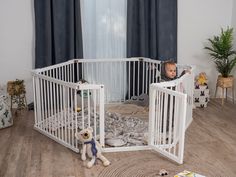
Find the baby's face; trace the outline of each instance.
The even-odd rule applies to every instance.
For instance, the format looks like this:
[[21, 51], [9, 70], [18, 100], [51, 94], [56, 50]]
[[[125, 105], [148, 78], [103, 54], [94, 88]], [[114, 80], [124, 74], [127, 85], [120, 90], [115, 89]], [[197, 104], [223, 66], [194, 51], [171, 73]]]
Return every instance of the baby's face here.
[[166, 72], [166, 75], [167, 77], [172, 79], [176, 77], [176, 66], [173, 64], [167, 64], [165, 68]]

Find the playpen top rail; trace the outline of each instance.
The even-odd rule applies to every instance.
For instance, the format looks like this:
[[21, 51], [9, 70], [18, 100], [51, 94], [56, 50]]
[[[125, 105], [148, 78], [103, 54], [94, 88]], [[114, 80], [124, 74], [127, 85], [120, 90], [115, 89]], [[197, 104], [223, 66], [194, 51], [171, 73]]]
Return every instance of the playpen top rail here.
[[[150, 85], [150, 89], [153, 89], [158, 88], [158, 90], [164, 93], [166, 93], [170, 95], [173, 95], [177, 97], [184, 97], [185, 98], [186, 97], [187, 98], [186, 94], [179, 92], [173, 91], [175, 90], [168, 89], [164, 87], [159, 83], [153, 83]], [[172, 87], [170, 86], [168, 85], [168, 87]], [[174, 86], [176, 86], [175, 84]]]
[[60, 63], [45, 67], [32, 70], [31, 72], [36, 74], [40, 74], [42, 72], [48, 71], [49, 70], [57, 68], [71, 64], [75, 63], [74, 62], [74, 59], [64, 62]]
[[149, 58], [135, 57], [131, 57], [133, 58], [114, 58], [98, 59], [75, 59], [73, 60], [79, 63], [85, 63], [89, 62], [87, 63], [96, 62], [122, 62], [137, 61], [143, 61], [155, 63], [159, 64], [162, 62], [158, 60], [147, 59]]
[[37, 76], [39, 78], [47, 80], [58, 84], [67, 86], [74, 89], [84, 90], [91, 89], [99, 89], [105, 86], [102, 84], [85, 84], [73, 83], [64, 81], [50, 77], [49, 76], [41, 75], [34, 73], [33, 72], [33, 76]]
[[161, 61], [157, 60], [150, 59], [148, 58], [138, 57], [134, 57], [132, 58], [114, 58], [108, 59], [110, 58], [104, 59], [72, 59], [68, 61], [53, 65], [42, 68], [37, 68], [39, 69], [32, 70], [32, 72], [39, 74], [42, 72], [57, 68], [65, 66], [70, 64], [77, 63], [86, 63], [109, 62], [120, 62], [137, 61], [142, 61], [154, 63], [161, 64]]

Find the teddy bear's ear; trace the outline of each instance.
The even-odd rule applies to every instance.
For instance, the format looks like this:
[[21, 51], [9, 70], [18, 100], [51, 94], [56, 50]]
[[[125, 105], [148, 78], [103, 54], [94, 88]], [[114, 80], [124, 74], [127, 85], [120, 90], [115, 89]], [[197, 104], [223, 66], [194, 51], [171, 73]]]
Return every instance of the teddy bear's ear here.
[[93, 131], [92, 127], [88, 127], [88, 130], [92, 132], [93, 132]]

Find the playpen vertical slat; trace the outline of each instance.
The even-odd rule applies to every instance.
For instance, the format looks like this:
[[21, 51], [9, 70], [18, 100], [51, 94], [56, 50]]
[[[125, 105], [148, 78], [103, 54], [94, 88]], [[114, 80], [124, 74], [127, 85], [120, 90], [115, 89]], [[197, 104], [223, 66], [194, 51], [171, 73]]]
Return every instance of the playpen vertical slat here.
[[[62, 117], [62, 122], [63, 136], [63, 140], [65, 143], [66, 139], [66, 115], [67, 117], [66, 113], [65, 100], [65, 86], [63, 85], [61, 85], [62, 91], [62, 111], [61, 109]], [[65, 78], [66, 80], [66, 77]]]
[[154, 62], [153, 64], [153, 68], [152, 79], [152, 83], [154, 83], [155, 68], [156, 68], [155, 63]]
[[81, 74], [83, 80], [84, 78], [84, 63], [81, 62], [80, 65], [81, 63]]
[[146, 61], [145, 64], [145, 68], [146, 66], [145, 72], [146, 70], [145, 74], [146, 72], [145, 76], [146, 74], [146, 82], [145, 87], [146, 85], [145, 89], [146, 88], [145, 92], [146, 91], [145, 93], [147, 94], [149, 92], [147, 91], [148, 85], [147, 87], [148, 83], [148, 65]]
[[[45, 105], [44, 109], [45, 107], [45, 120], [44, 118], [45, 128], [44, 126], [45, 131], [49, 132], [49, 129], [48, 126], [49, 128], [48, 119], [49, 116], [48, 115], [49, 107], [48, 109], [49, 104], [48, 95], [49, 97], [48, 92], [48, 82], [45, 78], [44, 80], [44, 86], [45, 94], [44, 95]], [[47, 71], [46, 72], [47, 74]]]
[[97, 91], [95, 90], [93, 90], [93, 94], [94, 108], [94, 135], [96, 140], [97, 132], [97, 124], [96, 120], [97, 116], [96, 117], [97, 113], [96, 107], [97, 105]]
[[149, 129], [148, 144], [150, 145], [154, 145], [154, 144], [155, 138], [154, 140], [155, 132], [154, 126], [155, 124], [155, 105], [156, 93], [155, 89], [152, 88], [154, 87], [150, 87], [150, 95], [149, 106], [150, 104], [149, 109]]
[[159, 104], [158, 105], [158, 133], [157, 142], [155, 143], [160, 144], [161, 140], [162, 126], [162, 114], [163, 110], [162, 112], [163, 102], [163, 97], [162, 99], [163, 95], [163, 92], [161, 91], [157, 91], [159, 92], [158, 97]]
[[84, 126], [84, 90], [81, 90], [81, 102], [82, 116], [82, 129], [86, 128]]
[[155, 115], [155, 136], [156, 134], [154, 141], [156, 142], [154, 143], [156, 146], [159, 137], [160, 125], [159, 123], [160, 119], [159, 121], [160, 108], [159, 110], [160, 104], [160, 98], [159, 100], [160, 96], [160, 91], [158, 90], [156, 90], [157, 94], [156, 92], [156, 101], [155, 112], [156, 110]]
[[55, 83], [56, 97], [57, 104], [56, 105], [56, 112], [57, 112], [56, 116], [56, 120], [55, 125], [57, 137], [60, 139], [60, 137], [61, 133], [60, 135], [59, 120], [60, 112], [59, 107], [60, 103], [59, 96], [59, 87], [58, 83]]
[[69, 99], [70, 101], [70, 106], [69, 104], [70, 108], [70, 113], [69, 111], [70, 115], [70, 120], [69, 118], [70, 122], [70, 128], [69, 133], [70, 131], [69, 135], [70, 133], [69, 137], [70, 135], [70, 143], [73, 148], [74, 146], [74, 128], [73, 123], [74, 125], [73, 116], [74, 118], [74, 113], [77, 114], [77, 111], [75, 107], [74, 108], [74, 104], [75, 100], [73, 100], [73, 95], [74, 97], [73, 92], [74, 94], [75, 90], [74, 88], [70, 88], [70, 95], [69, 93], [70, 97]]
[[66, 80], [66, 76], [65, 67], [63, 64], [62, 69], [62, 80], [65, 81]]
[[[123, 74], [123, 77], [124, 81], [126, 81], [126, 74], [125, 70], [126, 68], [127, 63], [125, 62], [123, 62], [123, 72], [122, 73], [125, 73], [125, 74]], [[126, 82], [124, 85], [124, 91], [123, 98], [125, 102], [126, 99], [126, 95], [127, 87]]]
[[[122, 102], [122, 80], [121, 82], [122, 78], [122, 74], [125, 75], [124, 71], [123, 73], [122, 70], [122, 63], [120, 60], [119, 65], [120, 75], [119, 79], [120, 83], [119, 81], [120, 89], [119, 88], [120, 91], [119, 93], [120, 103]], [[124, 83], [123, 84], [124, 86]]]
[[44, 84], [43, 79], [40, 80], [40, 84], [41, 90], [40, 88], [41, 92], [41, 104], [42, 102], [41, 107], [42, 111], [41, 122], [41, 130], [45, 130], [43, 129], [44, 125], [44, 113], [45, 115], [44, 110], [44, 91], [43, 82]]
[[132, 98], [130, 96], [130, 95], [131, 81], [130, 83], [131, 72], [130, 67], [131, 69], [130, 65], [130, 61], [128, 61], [128, 66], [129, 64], [128, 68], [129, 66], [128, 73], [129, 71], [128, 76], [128, 80], [129, 78], [128, 85], [128, 99]]
[[68, 78], [67, 82], [72, 82], [71, 73], [72, 72], [71, 69], [71, 64], [67, 65], [67, 74], [68, 72], [67, 76]]
[[[46, 117], [47, 113], [47, 108], [46, 110], [47, 103], [46, 96], [45, 96], [47, 93], [45, 88], [46, 86], [45, 87], [46, 83], [46, 80], [44, 79], [42, 79], [43, 85], [42, 83], [43, 87], [43, 111], [44, 109], [43, 116], [43, 130], [46, 131], [45, 129], [46, 125], [46, 122], [45, 122], [47, 115]], [[44, 72], [44, 75], [46, 75], [46, 72]]]
[[74, 83], [74, 63], [72, 64], [70, 64], [70, 82]]
[[142, 64], [143, 68], [141, 69], [143, 69], [142, 74], [142, 94], [144, 94], [144, 84], [145, 78], [144, 80], [145, 76], [145, 66], [144, 68], [145, 62], [143, 60]]
[[34, 116], [35, 124], [33, 125], [37, 124], [37, 106], [36, 93], [37, 93], [36, 89], [35, 76], [33, 76], [33, 81], [32, 79], [33, 87], [33, 92], [34, 106]]
[[[50, 115], [50, 103], [51, 105], [50, 98], [50, 81], [46, 80], [46, 84], [47, 94], [47, 109], [46, 107], [47, 111], [46, 121], [47, 123], [47, 130], [49, 134], [51, 134], [51, 130], [49, 121]], [[49, 69], [47, 72], [47, 76], [49, 76]]]
[[63, 125], [63, 102], [62, 95], [63, 97], [62, 89], [62, 85], [59, 84], [60, 92], [59, 96], [60, 98], [60, 112], [59, 125], [61, 133], [61, 140], [64, 140], [64, 136]]
[[90, 117], [91, 119], [90, 112], [91, 114], [90, 105], [90, 90], [89, 89], [85, 90], [87, 91], [87, 99], [88, 103], [87, 101], [88, 116], [88, 125], [90, 128]]
[[70, 107], [70, 100], [71, 88], [70, 87], [66, 88], [68, 89], [67, 96], [67, 125], [68, 139], [68, 143], [71, 144], [71, 138], [70, 131], [71, 127], [70, 126], [71, 118], [70, 109], [73, 109], [71, 108]]
[[38, 128], [40, 128], [39, 125], [39, 120], [40, 120], [42, 115], [41, 114], [41, 109], [42, 111], [41, 107], [41, 103], [40, 99], [41, 101], [40, 92], [41, 94], [40, 85], [40, 79], [38, 76], [35, 78], [36, 82], [36, 90], [37, 92], [35, 93], [36, 99], [36, 103], [38, 103], [34, 106], [36, 107], [35, 113], [37, 113], [36, 122], [38, 124], [36, 124]]
[[[78, 141], [74, 136], [76, 132], [77, 134], [78, 128], [78, 121], [77, 106], [77, 93], [78, 89], [75, 89], [74, 92], [74, 108], [76, 110], [72, 112], [75, 114], [73, 114], [75, 121], [75, 127], [74, 126], [74, 122], [72, 122], [72, 133], [73, 139], [72, 137], [73, 142], [73, 146], [77, 147], [75, 148], [78, 149]], [[75, 139], [75, 143], [74, 145], [74, 141]], [[74, 131], [75, 128], [75, 132]]]
[[[172, 118], [173, 114], [172, 115], [173, 111], [173, 106], [174, 102], [173, 99], [173, 95], [168, 95], [170, 96], [170, 100], [169, 113], [168, 112], [169, 116], [169, 125], [168, 140], [168, 144], [170, 145], [172, 141], [173, 143], [172, 130], [172, 122], [173, 116]], [[171, 146], [168, 147], [168, 151], [170, 154], [171, 148]]]
[[160, 96], [160, 91], [156, 90], [157, 94], [156, 92], [156, 97], [155, 97], [157, 105], [155, 107], [155, 136], [154, 141], [155, 139], [155, 146], [157, 143], [157, 141], [159, 137], [160, 131], [159, 133], [160, 129], [160, 125], [159, 120], [160, 122], [159, 117], [160, 111], [157, 111], [161, 109], [159, 109], [160, 103], [160, 98], [159, 100]]
[[135, 96], [135, 78], [136, 80], [135, 73], [135, 61], [131, 62], [133, 63], [133, 92], [132, 96]]
[[69, 71], [68, 67], [70, 66], [66, 65], [64, 66], [65, 68], [65, 81], [68, 82], [69, 82], [69, 76], [68, 69]]
[[70, 77], [70, 65], [66, 65], [67, 78], [66, 82], [71, 82]]
[[58, 88], [58, 103], [59, 101], [58, 108], [58, 120], [57, 125], [58, 123], [59, 136], [62, 141], [62, 135], [63, 137], [62, 133], [61, 124], [62, 117], [62, 114], [61, 109], [62, 111], [61, 107], [62, 105], [61, 101], [62, 103], [61, 98], [61, 91], [60, 84], [56, 84], [58, 85], [57, 90]]
[[[53, 95], [52, 88], [53, 82], [49, 82], [50, 86], [50, 117], [49, 122], [51, 122], [51, 118], [52, 119], [54, 114], [53, 103], [53, 98], [52, 93]], [[50, 123], [50, 128], [51, 134], [55, 136], [54, 132], [55, 133], [53, 130], [52, 123]]]
[[140, 61], [138, 61], [138, 73], [137, 78], [138, 82], [137, 85], [138, 89], [137, 87], [138, 91], [137, 95], [141, 95], [140, 94], [139, 90], [140, 92], [139, 88], [140, 90], [139, 85], [140, 81], [139, 83], [140, 77], [139, 79], [140, 73], [139, 75], [140, 71]]
[[113, 101], [112, 98], [113, 100], [112, 95], [110, 91], [113, 90], [114, 81], [113, 78], [113, 66], [109, 63], [107, 63], [109, 67], [110, 71], [110, 75], [109, 73], [110, 79], [108, 80], [110, 80], [112, 84], [110, 86], [110, 83], [108, 87], [109, 87], [109, 102]]
[[[179, 147], [178, 151], [179, 159], [179, 163], [181, 164], [183, 163], [183, 159], [184, 145], [184, 141], [185, 137], [184, 134], [185, 128], [186, 116], [185, 112], [186, 114], [187, 102], [187, 95], [184, 95], [181, 99], [181, 100], [180, 104], [183, 105], [183, 109], [180, 110], [179, 123], [180, 126], [179, 129], [180, 132], [178, 133], [180, 134], [179, 141]], [[182, 121], [180, 121], [180, 118], [182, 118]]]
[[100, 117], [99, 125], [100, 123], [100, 142], [101, 146], [105, 147], [103, 146], [105, 146], [105, 137], [104, 133], [105, 133], [104, 116], [104, 86], [102, 85], [100, 89], [100, 96], [99, 94], [100, 98], [99, 97], [100, 105], [99, 103], [100, 107], [100, 111], [99, 109], [100, 115], [99, 119]]
[[91, 63], [86, 63], [86, 72], [85, 76], [88, 76], [89, 70], [89, 64]]
[[74, 92], [76, 92], [75, 88], [71, 88], [70, 95], [70, 119], [71, 123], [70, 121], [71, 131], [70, 129], [71, 135], [71, 144], [74, 148], [74, 117], [76, 113], [77, 115], [77, 110], [74, 106], [74, 102], [78, 101], [73, 99], [74, 97]]
[[[54, 121], [58, 118], [57, 114], [58, 116], [58, 112], [56, 106], [58, 103], [56, 101], [56, 93], [55, 95], [56, 91], [56, 83], [53, 83], [54, 87], [53, 88], [53, 96], [54, 110], [54, 117], [55, 117]], [[57, 138], [58, 138], [58, 131], [56, 127], [54, 127], [54, 133]], [[53, 123], [51, 124], [54, 126], [55, 126]], [[55, 124], [57, 123], [55, 122], [54, 122]], [[58, 102], [58, 99], [57, 100]]]
[[150, 63], [149, 61], [148, 66], [149, 75], [148, 78], [148, 85], [152, 84], [151, 83], [151, 70]]
[[[78, 82], [80, 80], [80, 76], [79, 72], [80, 74], [79, 61], [77, 61], [76, 64], [76, 69], [75, 67], [76, 71], [77, 79], [75, 82]], [[74, 72], [73, 71], [73, 73], [74, 73]]]
[[[67, 142], [67, 137], [68, 139], [67, 134], [68, 129], [67, 125], [67, 121], [68, 117], [67, 113], [66, 100], [66, 94], [68, 87], [67, 88], [64, 84], [63, 86], [63, 109], [64, 117], [63, 115], [64, 122], [64, 126], [65, 136], [64, 141]], [[67, 76], [68, 78], [68, 75]]]
[[167, 107], [170, 106], [168, 104], [169, 100], [168, 99], [168, 93], [165, 92], [164, 95], [164, 118], [163, 116], [164, 120], [164, 126], [163, 130], [164, 128], [163, 133], [163, 140], [164, 144], [166, 144], [166, 140], [167, 126], [167, 120], [170, 118], [166, 116], [168, 116], [168, 111], [167, 113], [168, 109]]
[[160, 144], [162, 140], [163, 136], [162, 134], [163, 128], [162, 124], [163, 126], [163, 104], [164, 98], [163, 100], [164, 95], [162, 91], [161, 90], [160, 99], [160, 110], [159, 108], [160, 112], [160, 117], [159, 118], [160, 122], [159, 137], [158, 144]]
[[[177, 138], [177, 128], [179, 127], [177, 127], [179, 112], [179, 97], [176, 97], [176, 104], [173, 106], [175, 107], [174, 112], [174, 120], [173, 135], [175, 142]], [[173, 153], [176, 157], [176, 152], [177, 148], [176, 145], [177, 147], [177, 142], [174, 143], [176, 144], [173, 149]]]

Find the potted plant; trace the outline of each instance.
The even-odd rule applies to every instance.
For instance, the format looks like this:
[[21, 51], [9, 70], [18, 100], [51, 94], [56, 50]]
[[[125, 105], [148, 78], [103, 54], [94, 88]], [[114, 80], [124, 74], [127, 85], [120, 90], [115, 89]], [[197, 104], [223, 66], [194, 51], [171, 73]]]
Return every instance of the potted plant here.
[[217, 85], [223, 87], [223, 88], [232, 87], [233, 83], [233, 76], [231, 75], [230, 74], [232, 70], [236, 64], [236, 51], [233, 50], [233, 28], [228, 27], [225, 31], [222, 27], [221, 29], [221, 33], [217, 36], [212, 36], [214, 37], [207, 40], [209, 41], [211, 46], [203, 48], [209, 51], [209, 54], [213, 59], [216, 65], [216, 68], [221, 75], [218, 76]]

